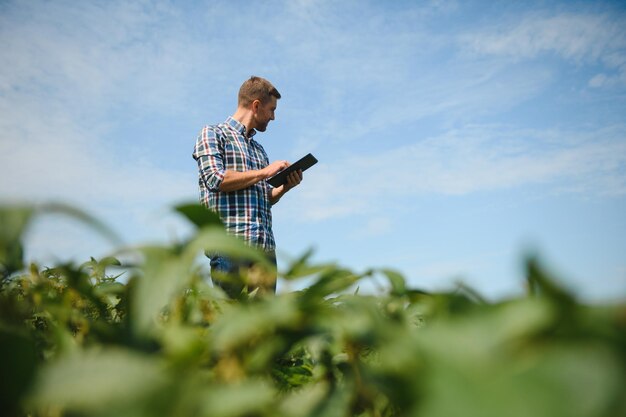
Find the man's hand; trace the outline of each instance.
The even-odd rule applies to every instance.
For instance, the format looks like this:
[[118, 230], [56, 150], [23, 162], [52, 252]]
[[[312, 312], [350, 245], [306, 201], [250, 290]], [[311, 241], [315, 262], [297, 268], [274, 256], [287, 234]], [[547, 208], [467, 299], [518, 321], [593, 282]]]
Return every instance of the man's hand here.
[[280, 186], [285, 188], [285, 192], [293, 188], [298, 185], [299, 185], [302, 180], [303, 177], [302, 170], [298, 170], [298, 171], [291, 172], [291, 173], [287, 175], [287, 182], [282, 186]]
[[267, 179], [273, 176], [279, 172], [285, 169], [290, 165], [288, 161], [283, 160], [279, 160], [272, 163], [267, 166], [263, 169], [263, 172]]
[[301, 183], [303, 177], [302, 170], [298, 170], [291, 173], [287, 175], [287, 182], [279, 187], [272, 189], [271, 194], [270, 200], [271, 204], [277, 203], [284, 194]]

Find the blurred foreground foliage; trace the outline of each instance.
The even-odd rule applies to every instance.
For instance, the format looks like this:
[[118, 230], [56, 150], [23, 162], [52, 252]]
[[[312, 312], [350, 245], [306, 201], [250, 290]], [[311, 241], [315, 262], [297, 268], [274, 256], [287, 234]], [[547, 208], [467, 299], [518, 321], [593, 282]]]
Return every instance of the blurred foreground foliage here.
[[[168, 246], [150, 246], [120, 250], [115, 257], [45, 268], [24, 265], [22, 245], [23, 234], [35, 215], [51, 211], [67, 214], [110, 235], [101, 224], [78, 210], [60, 205], [44, 208], [5, 206], [0, 209], [0, 414], [7, 416], [198, 416], [227, 417], [278, 416], [301, 417], [328, 416], [531, 417], [626, 416], [626, 304], [585, 305], [557, 283], [532, 258], [527, 261], [528, 296], [488, 303], [465, 286], [443, 293], [428, 293], [407, 287], [404, 277], [392, 270], [372, 270], [359, 274], [334, 265], [314, 265], [307, 253], [279, 275], [284, 280], [308, 279], [311, 284], [304, 290], [273, 295], [250, 294], [233, 301], [206, 280], [206, 271], [197, 264], [198, 252], [218, 250], [235, 257], [264, 258], [223, 233], [218, 219], [198, 205], [177, 206], [177, 211], [197, 226], [197, 231], [187, 242]], [[387, 280], [386, 290], [378, 295], [360, 295], [353, 289], [364, 279]], [[123, 264], [119, 260], [130, 253], [136, 261]], [[241, 279], [253, 279], [244, 270]]]

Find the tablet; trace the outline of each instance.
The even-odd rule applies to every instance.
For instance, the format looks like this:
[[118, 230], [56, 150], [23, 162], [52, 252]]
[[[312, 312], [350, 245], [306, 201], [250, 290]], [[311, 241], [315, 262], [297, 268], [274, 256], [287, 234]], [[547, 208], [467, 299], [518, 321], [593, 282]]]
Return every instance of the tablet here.
[[294, 171], [300, 170], [304, 171], [306, 170], [318, 162], [318, 160], [310, 153], [305, 156], [299, 160], [292, 164], [287, 168], [266, 180], [267, 182], [274, 187], [278, 187], [286, 183], [288, 174]]

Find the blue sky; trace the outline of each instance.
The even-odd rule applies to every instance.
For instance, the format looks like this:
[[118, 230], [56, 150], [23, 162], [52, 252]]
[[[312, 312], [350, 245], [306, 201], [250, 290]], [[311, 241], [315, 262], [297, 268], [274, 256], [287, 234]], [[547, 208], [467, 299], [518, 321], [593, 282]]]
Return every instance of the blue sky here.
[[[196, 135], [204, 124], [219, 123], [235, 111], [238, 86], [253, 73], [270, 79], [282, 94], [275, 121], [258, 137], [272, 159], [294, 160], [311, 151], [321, 162], [305, 174], [305, 181], [274, 208], [274, 226], [281, 266], [313, 247], [316, 262], [336, 262], [360, 272], [370, 267], [391, 267], [403, 272], [414, 288], [447, 289], [460, 279], [491, 298], [519, 294], [523, 287], [522, 259], [530, 250], [538, 253], [545, 264], [581, 296], [592, 300], [623, 298], [626, 290], [626, 4], [616, 1], [541, 1], [507, 2], [475, 1], [215, 1], [200, 2], [100, 1], [0, 1], [0, 198], [4, 201], [66, 201], [93, 213], [122, 235], [127, 244], [177, 241], [189, 233], [189, 226], [168, 210], [175, 203], [197, 200], [197, 172], [191, 153]], [[72, 222], [46, 217], [34, 225], [28, 235], [28, 257], [45, 263], [56, 259], [100, 257], [114, 249], [106, 241]]]

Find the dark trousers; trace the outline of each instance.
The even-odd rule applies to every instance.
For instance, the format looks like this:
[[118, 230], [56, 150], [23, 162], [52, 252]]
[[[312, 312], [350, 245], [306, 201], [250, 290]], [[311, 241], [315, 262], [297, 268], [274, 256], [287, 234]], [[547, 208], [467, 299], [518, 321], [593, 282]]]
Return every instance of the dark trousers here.
[[222, 255], [210, 255], [211, 277], [213, 284], [221, 288], [230, 298], [239, 298], [246, 289], [248, 293], [258, 289], [258, 293], [275, 293], [277, 276], [276, 271], [276, 256], [274, 251], [267, 251], [266, 255], [270, 265], [273, 265], [273, 270], [269, 270], [250, 260], [233, 259]]

